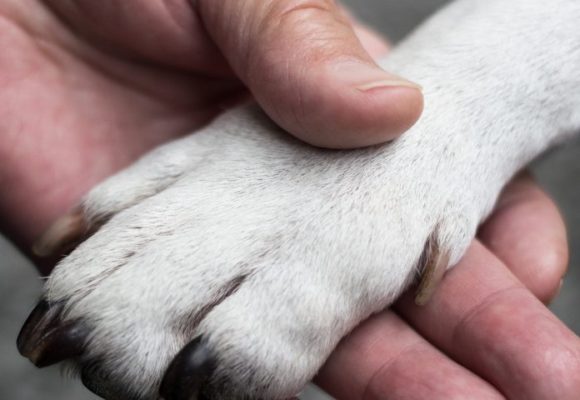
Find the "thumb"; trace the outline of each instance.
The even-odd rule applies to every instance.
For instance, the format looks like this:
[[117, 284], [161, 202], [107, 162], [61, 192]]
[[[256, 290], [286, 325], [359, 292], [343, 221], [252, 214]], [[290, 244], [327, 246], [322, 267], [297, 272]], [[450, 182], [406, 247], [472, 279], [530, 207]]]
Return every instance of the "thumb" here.
[[260, 105], [278, 124], [297, 137], [316, 146], [335, 148], [346, 148], [372, 145], [393, 139], [413, 125], [422, 111], [423, 101], [420, 89], [417, 85], [381, 69], [363, 47], [347, 18], [333, 0], [197, 0], [198, 12], [209, 34], [221, 50], [235, 72], [249, 88]]

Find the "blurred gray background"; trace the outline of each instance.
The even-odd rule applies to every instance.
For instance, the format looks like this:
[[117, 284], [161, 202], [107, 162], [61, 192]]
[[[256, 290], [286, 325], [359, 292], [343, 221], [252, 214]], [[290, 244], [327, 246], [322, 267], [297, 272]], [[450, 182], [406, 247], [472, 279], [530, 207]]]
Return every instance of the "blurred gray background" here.
[[[52, 400], [97, 400], [77, 382], [66, 379], [61, 376], [58, 368], [50, 368], [40, 371], [18, 356], [15, 347], [15, 341], [18, 330], [39, 295], [41, 283], [34, 270], [16, 250], [0, 237], [0, 399], [23, 400], [33, 399]], [[536, 163], [533, 171], [543, 186], [553, 197], [560, 206], [568, 225], [571, 250], [570, 268], [561, 294], [552, 307], [555, 313], [567, 323], [575, 332], [580, 333], [580, 313], [576, 310], [580, 305], [580, 241], [580, 143], [576, 142], [552, 153]], [[395, 41], [402, 37], [418, 23], [446, 1], [442, 0], [345, 0], [344, 3], [349, 4], [356, 14]], [[327, 398], [310, 387], [302, 398], [310, 400]]]

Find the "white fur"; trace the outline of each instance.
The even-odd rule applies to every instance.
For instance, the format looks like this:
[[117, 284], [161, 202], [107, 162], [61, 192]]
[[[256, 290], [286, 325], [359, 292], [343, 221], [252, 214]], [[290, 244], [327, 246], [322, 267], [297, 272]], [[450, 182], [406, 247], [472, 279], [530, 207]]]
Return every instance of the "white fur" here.
[[[551, 145], [571, 136], [580, 126], [580, 2], [576, 0], [459, 0], [434, 17], [384, 61], [384, 67], [423, 84], [427, 108], [419, 123], [396, 142], [373, 148], [344, 152], [314, 149], [289, 137], [252, 105], [231, 111], [200, 132], [158, 149], [130, 168], [106, 181], [87, 196], [83, 207], [92, 221], [110, 220], [58, 266], [45, 287], [49, 301], [66, 300], [68, 318], [84, 318], [94, 329], [81, 363], [96, 358], [105, 360], [104, 368], [113, 379], [125, 383], [145, 399], [155, 399], [160, 379], [173, 356], [191, 339], [202, 334], [218, 359], [216, 378], [224, 384], [215, 398], [233, 399], [244, 395], [277, 400], [296, 394], [315, 373], [341, 338], [365, 317], [389, 305], [415, 277], [417, 264], [429, 237], [435, 232], [443, 249], [450, 252], [452, 264], [457, 262], [474, 236], [477, 225], [489, 214], [502, 187], [518, 170]], [[221, 299], [197, 326], [192, 326], [193, 315]], [[239, 283], [231, 294], [226, 291]]]

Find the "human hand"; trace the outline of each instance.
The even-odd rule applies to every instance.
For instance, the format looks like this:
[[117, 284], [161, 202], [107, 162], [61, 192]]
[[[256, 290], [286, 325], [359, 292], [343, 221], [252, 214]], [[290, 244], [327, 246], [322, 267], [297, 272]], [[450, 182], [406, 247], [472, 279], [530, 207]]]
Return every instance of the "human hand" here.
[[[0, 214], [4, 227], [25, 247], [50, 221], [70, 207], [94, 184], [132, 161], [141, 154], [160, 143], [195, 129], [220, 112], [223, 104], [243, 94], [243, 89], [209, 40], [191, 44], [195, 32], [202, 34], [202, 29], [188, 13], [164, 14], [143, 0], [118, 10], [119, 2], [67, 2], [47, 1], [53, 8], [42, 8], [40, 4], [5, 0], [0, 3], [4, 22], [0, 28], [9, 53], [4, 54], [0, 68], [0, 80], [6, 82], [8, 90], [4, 91], [1, 105], [3, 145], [0, 150], [3, 197], [0, 201]], [[370, 144], [391, 138], [404, 126], [392, 122], [413, 121], [420, 109], [420, 95], [415, 89], [377, 90], [362, 94], [353, 90], [354, 106], [345, 107], [349, 100], [339, 96], [334, 108], [325, 108], [335, 100], [333, 91], [318, 93], [328, 83], [315, 76], [313, 100], [302, 104], [304, 98], [285, 98], [304, 84], [304, 90], [312, 90], [312, 79], [303, 69], [309, 65], [310, 55], [301, 60], [288, 50], [281, 66], [296, 65], [302, 68], [298, 77], [289, 76], [285, 92], [272, 77], [264, 80], [270, 83], [270, 90], [263, 89], [260, 84], [259, 61], [246, 68], [256, 76], [243, 79], [262, 104], [278, 122], [301, 137], [315, 144], [320, 140], [345, 140], [327, 144], [335, 147]], [[409, 112], [391, 115], [383, 112], [390, 103], [406, 104]], [[358, 96], [368, 96], [378, 104], [370, 108], [366, 102], [356, 103]], [[384, 125], [396, 127], [378, 138], [376, 129]], [[428, 371], [419, 371], [416, 375], [423, 382], [430, 382]], [[273, 77], [285, 76], [286, 68], [273, 68]], [[387, 388], [373, 383], [370, 390], [380, 394]], [[176, 22], [172, 15], [192, 18], [189, 22]], [[186, 8], [186, 2], [164, 2]], [[231, 16], [248, 16], [232, 9]], [[306, 51], [313, 43], [301, 40]], [[78, 39], [75, 32], [82, 32], [87, 39]], [[341, 381], [334, 381], [332, 387], [339, 390]], [[52, 12], [57, 9], [65, 25]], [[234, 62], [228, 59], [235, 72], [239, 73]], [[278, 43], [274, 37], [271, 47], [276, 49]], [[350, 137], [348, 132], [358, 132], [360, 136]], [[192, 54], [206, 54], [195, 59]], [[251, 36], [241, 35], [251, 42]]]
[[[380, 70], [369, 55], [385, 51], [385, 45], [366, 28], [352, 25], [346, 14], [331, 1], [197, 1], [194, 7], [186, 0], [158, 2], [143, 0], [119, 1], [0, 0], [0, 35], [3, 51], [0, 57], [0, 80], [3, 89], [0, 93], [0, 229], [24, 250], [52, 221], [72, 207], [94, 185], [157, 145], [198, 128], [223, 110], [224, 106], [245, 95], [245, 84], [270, 116], [295, 135], [316, 145], [335, 147], [370, 145], [393, 138], [412, 124], [422, 111], [422, 95], [412, 85]], [[381, 88], [361, 90], [376, 81]]]
[[403, 297], [393, 309], [373, 316], [342, 341], [318, 376], [317, 383], [338, 399], [377, 399], [381, 398], [406, 399], [523, 399], [527, 400], [576, 399], [580, 390], [580, 340], [541, 303], [547, 303], [557, 294], [568, 262], [566, 232], [560, 215], [552, 202], [535, 184], [528, 175], [515, 180], [505, 191], [494, 214], [480, 230], [479, 235], [460, 264], [448, 273], [429, 304], [424, 307], [414, 306], [412, 296]]

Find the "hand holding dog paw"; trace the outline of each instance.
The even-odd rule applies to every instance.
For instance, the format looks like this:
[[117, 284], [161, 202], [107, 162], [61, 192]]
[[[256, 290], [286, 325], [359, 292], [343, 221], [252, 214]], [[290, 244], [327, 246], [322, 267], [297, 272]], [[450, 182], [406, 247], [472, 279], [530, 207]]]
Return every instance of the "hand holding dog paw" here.
[[[1, 27], [10, 53], [0, 71], [10, 90], [3, 91], [4, 136], [9, 152], [2, 153], [4, 181], [11, 185], [0, 205], [5, 229], [24, 246], [50, 221], [73, 204], [90, 187], [156, 145], [200, 127], [219, 112], [224, 104], [244, 94], [235, 72], [277, 122], [309, 143], [337, 147], [372, 144], [392, 137], [414, 121], [421, 109], [421, 95], [411, 84], [388, 75], [360, 81], [354, 66], [373, 69], [372, 61], [354, 37], [348, 22], [331, 2], [221, 2], [224, 8], [213, 8], [220, 2], [197, 2], [194, 10], [186, 1], [156, 2], [71, 2], [45, 1], [47, 8], [25, 2], [0, 1], [4, 23]], [[399, 316], [380, 314], [346, 340], [319, 379], [322, 385], [340, 398], [382, 397], [394, 393], [424, 399], [426, 390], [445, 398], [479, 395], [481, 399], [505, 396], [528, 398], [564, 398], [577, 392], [574, 337], [508, 273], [505, 263], [536, 295], [545, 299], [553, 290], [552, 281], [560, 281], [558, 270], [546, 287], [516, 267], [525, 263], [519, 255], [541, 247], [517, 248], [494, 229], [493, 219], [482, 232], [482, 240], [504, 263], [500, 262], [476, 243], [461, 267], [453, 271], [431, 304], [420, 311], [403, 302], [398, 308]], [[548, 348], [564, 363], [565, 369], [545, 357], [538, 361], [534, 356]], [[344, 350], [357, 336], [361, 340], [355, 349], [372, 347], [372, 356]], [[552, 344], [542, 336], [529, 336], [534, 326], [560, 339]], [[519, 225], [529, 214], [506, 212]], [[544, 362], [542, 380], [534, 375], [537, 362]], [[528, 224], [522, 233], [547, 232], [545, 228], [534, 230]], [[374, 127], [392, 126], [377, 137]], [[553, 213], [546, 218], [555, 223], [559, 217]], [[326, 50], [347, 51], [345, 57]], [[511, 375], [524, 376], [519, 381], [508, 379]], [[554, 236], [561, 245], [565, 237]], [[457, 377], [450, 385], [448, 376]], [[533, 189], [526, 193], [534, 199]]]
[[[422, 95], [411, 84], [380, 70], [371, 58], [387, 51], [387, 44], [369, 29], [353, 21], [347, 13], [329, 1], [199, 1], [195, 5], [185, 0], [158, 2], [138, 0], [128, 2], [94, 1], [68, 2], [49, 0], [43, 2], [0, 0], [0, 32], [6, 50], [0, 60], [0, 82], [7, 82], [0, 98], [2, 120], [0, 149], [1, 189], [4, 194], [0, 201], [1, 228], [27, 253], [30, 244], [50, 223], [68, 210], [92, 187], [157, 145], [199, 128], [231, 104], [247, 95], [246, 86], [275, 120], [302, 139], [320, 146], [337, 147], [364, 146], [391, 139], [413, 124], [422, 110]], [[345, 80], [336, 79], [335, 73], [342, 73]], [[357, 72], [359, 67], [370, 74]]]

